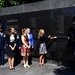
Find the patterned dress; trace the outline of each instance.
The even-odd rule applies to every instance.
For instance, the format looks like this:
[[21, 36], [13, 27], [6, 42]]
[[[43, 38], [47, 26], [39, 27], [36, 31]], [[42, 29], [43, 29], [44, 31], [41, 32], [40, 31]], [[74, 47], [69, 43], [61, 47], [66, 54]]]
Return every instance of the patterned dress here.
[[[29, 49], [24, 45], [22, 44], [21, 52], [21, 56], [26, 56], [27, 53], [30, 53], [30, 49]], [[27, 34], [25, 37], [24, 35], [25, 41], [25, 42], [28, 46], [29, 44], [29, 42]], [[23, 35], [22, 34], [22, 36], [23, 36]]]
[[47, 54], [46, 42], [48, 38], [44, 37], [46, 36], [41, 36], [43, 37], [40, 37], [39, 42], [39, 54]]

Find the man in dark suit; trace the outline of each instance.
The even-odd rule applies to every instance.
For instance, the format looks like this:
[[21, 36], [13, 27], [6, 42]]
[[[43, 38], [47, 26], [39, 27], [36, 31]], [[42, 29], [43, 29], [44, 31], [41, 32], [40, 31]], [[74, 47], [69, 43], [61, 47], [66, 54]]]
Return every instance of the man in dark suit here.
[[30, 45], [31, 46], [30, 51], [29, 60], [29, 64], [32, 64], [32, 51], [34, 47], [34, 43], [33, 36], [30, 32], [30, 28], [27, 28], [27, 33]]
[[19, 46], [20, 37], [18, 33], [19, 32], [15, 30], [15, 33], [14, 33], [16, 36], [16, 43], [15, 56], [15, 65], [18, 65], [21, 61], [20, 53]]
[[69, 29], [67, 34], [69, 38], [68, 39], [68, 43], [69, 47], [71, 47], [74, 53], [74, 61], [75, 59], [75, 21], [74, 19], [72, 27], [69, 28], [71, 29]]
[[0, 26], [0, 65], [4, 65], [4, 52], [5, 40], [5, 35], [2, 31], [2, 26]]

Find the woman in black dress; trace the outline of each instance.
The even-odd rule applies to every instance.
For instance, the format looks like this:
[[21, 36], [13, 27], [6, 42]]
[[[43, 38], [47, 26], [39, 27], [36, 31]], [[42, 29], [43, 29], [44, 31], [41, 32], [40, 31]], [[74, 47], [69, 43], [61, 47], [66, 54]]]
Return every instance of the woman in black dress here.
[[44, 55], [47, 54], [46, 43], [49, 39], [53, 39], [58, 38], [56, 36], [52, 37], [49, 35], [48, 37], [44, 36], [44, 32], [45, 33], [43, 29], [40, 29], [38, 34], [39, 44], [39, 56], [40, 54], [39, 63], [40, 66], [44, 65]]
[[10, 71], [12, 69], [14, 69], [14, 59], [15, 53], [16, 41], [16, 35], [14, 33], [14, 29], [15, 28], [11, 27], [10, 28], [7, 35], [6, 34], [6, 38], [7, 50], [8, 62]]

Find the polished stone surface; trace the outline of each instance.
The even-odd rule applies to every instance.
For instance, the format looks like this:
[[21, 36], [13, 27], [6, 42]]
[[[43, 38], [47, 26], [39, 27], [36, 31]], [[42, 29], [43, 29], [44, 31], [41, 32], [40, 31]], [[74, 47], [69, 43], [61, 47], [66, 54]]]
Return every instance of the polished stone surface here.
[[[17, 5], [19, 6], [8, 7], [0, 9], [0, 15], [5, 15], [16, 14], [21, 13], [32, 12], [36, 11], [34, 12], [38, 11], [47, 10], [59, 8], [71, 7], [75, 6], [75, 0], [43, 0], [45, 1], [41, 1], [27, 4]], [[9, 10], [10, 10], [10, 11], [9, 12]]]

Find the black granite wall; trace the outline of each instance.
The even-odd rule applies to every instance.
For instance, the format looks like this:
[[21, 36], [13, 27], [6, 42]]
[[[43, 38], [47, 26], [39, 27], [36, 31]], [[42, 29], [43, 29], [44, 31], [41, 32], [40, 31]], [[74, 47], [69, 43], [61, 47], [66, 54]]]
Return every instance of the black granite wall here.
[[52, 40], [48, 41], [47, 45], [48, 55], [47, 53], [47, 58], [51, 59], [64, 60], [74, 60], [74, 56], [72, 48], [69, 45], [68, 47], [68, 42], [67, 35], [68, 31], [72, 25], [72, 20], [75, 15], [75, 9], [74, 5], [75, 1], [74, 0], [70, 1], [72, 0], [45, 0], [43, 1], [42, 1], [34, 3], [27, 4], [16, 6], [0, 9], [0, 15], [1, 15], [0, 19], [4, 27], [4, 31], [7, 32], [7, 30], [10, 26], [14, 26], [19, 33], [21, 33], [21, 29], [24, 28], [29, 27], [31, 29], [31, 33], [33, 33], [34, 37], [35, 46], [35, 50], [33, 52], [33, 56], [38, 57], [36, 56], [40, 56], [38, 55], [37, 40], [37, 34], [39, 29], [42, 28], [45, 30], [45, 34], [48, 36], [49, 34], [53, 36], [58, 36], [58, 39], [56, 40]]

